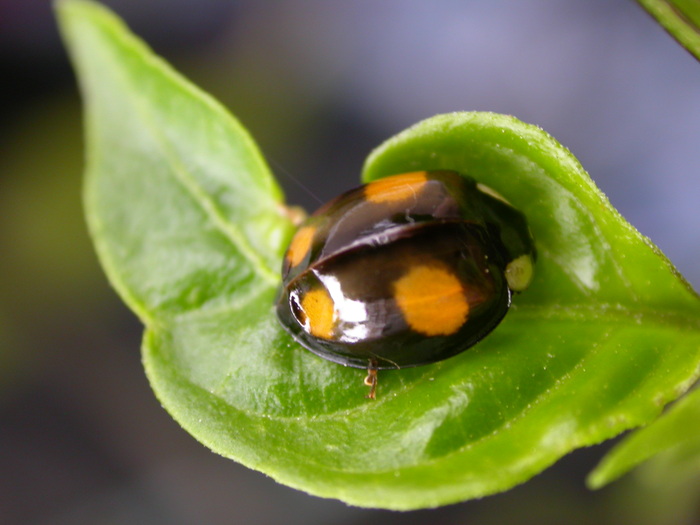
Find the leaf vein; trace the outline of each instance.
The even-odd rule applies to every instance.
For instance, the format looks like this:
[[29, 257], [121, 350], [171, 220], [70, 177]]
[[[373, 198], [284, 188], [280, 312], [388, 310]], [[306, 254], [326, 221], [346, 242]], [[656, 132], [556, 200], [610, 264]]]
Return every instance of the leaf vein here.
[[[133, 101], [134, 107], [162, 153], [165, 161], [170, 167], [170, 171], [204, 212], [212, 223], [251, 264], [255, 272], [268, 283], [274, 284], [279, 281], [278, 273], [267, 267], [266, 263], [248, 241], [243, 233], [233, 224], [227, 220], [226, 215], [186, 167], [175, 150], [170, 146], [170, 142], [157, 124], [148, 105], [136, 84], [131, 74], [123, 68], [117, 67], [118, 61], [109, 61], [108, 65], [113, 65], [117, 75], [121, 77], [132, 96], [128, 98]], [[157, 69], [162, 73], [167, 73], [167, 68], [162, 61], [153, 57], [146, 57], [145, 61], [149, 66]], [[132, 47], [136, 44], [119, 38], [120, 43], [127, 48]], [[177, 83], [181, 87], [182, 79]]]

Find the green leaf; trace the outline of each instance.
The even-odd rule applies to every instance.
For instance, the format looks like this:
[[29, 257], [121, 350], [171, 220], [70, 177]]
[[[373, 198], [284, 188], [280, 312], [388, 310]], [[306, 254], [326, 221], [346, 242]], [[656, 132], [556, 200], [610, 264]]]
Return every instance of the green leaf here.
[[700, 60], [700, 0], [637, 0], [683, 47]]
[[291, 227], [278, 211], [283, 196], [248, 133], [215, 101], [185, 81], [130, 34], [118, 19], [96, 4], [78, 1], [59, 2], [63, 30], [78, 71], [87, 109], [86, 125], [88, 146], [85, 191], [86, 215], [97, 250], [111, 281], [129, 305], [148, 324], [196, 310], [229, 307], [231, 301], [240, 302], [240, 297], [253, 297], [277, 283], [277, 265]]
[[149, 379], [161, 403], [186, 430], [211, 449], [296, 488], [361, 506], [407, 509], [436, 506], [505, 490], [537, 473], [573, 449], [595, 443], [653, 419], [695, 379], [700, 361], [700, 301], [665, 258], [612, 209], [568, 151], [539, 129], [505, 116], [467, 112], [435, 117], [400, 134], [373, 153], [366, 166], [365, 179], [413, 169], [448, 167], [464, 171], [502, 193], [528, 215], [540, 254], [532, 288], [519, 296], [505, 321], [482, 343], [452, 359], [424, 367], [381, 373], [377, 401], [365, 400], [364, 372], [322, 360], [294, 343], [278, 324], [272, 307], [278, 282], [275, 272], [292, 227], [278, 212], [280, 194], [250, 138], [220, 106], [183, 80], [131, 35], [115, 17], [95, 4], [74, 0], [58, 4], [61, 23], [81, 80], [87, 111], [86, 209], [93, 239], [112, 284], [147, 325], [142, 354]]
[[672, 479], [685, 479], [700, 474], [700, 390], [696, 390], [676, 403], [671, 409], [656, 421], [648, 426], [629, 435], [608, 454], [588, 477], [588, 484], [593, 488], [599, 488], [608, 484], [643, 462], [653, 457], [655, 465], [654, 474], [665, 485]]

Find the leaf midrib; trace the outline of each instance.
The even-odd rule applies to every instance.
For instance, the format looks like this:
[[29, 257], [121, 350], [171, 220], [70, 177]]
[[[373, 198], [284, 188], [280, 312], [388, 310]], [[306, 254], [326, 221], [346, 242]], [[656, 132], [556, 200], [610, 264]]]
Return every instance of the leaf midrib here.
[[[307, 457], [302, 450], [295, 455], [307, 464], [312, 464], [323, 471], [349, 475], [370, 475], [377, 476], [393, 474], [398, 470], [418, 468], [420, 469], [446, 461], [493, 438], [505, 428], [509, 428], [524, 418], [537, 407], [560, 391], [564, 390], [569, 382], [576, 380], [576, 370], [586, 370], [586, 362], [603, 350], [605, 346], [598, 344], [568, 371], [564, 374], [550, 387], [540, 393], [522, 409], [500, 425], [481, 437], [447, 453], [433, 458], [420, 458], [416, 464], [408, 464], [376, 470], [348, 468], [351, 464], [334, 467], [316, 461], [311, 457]], [[561, 450], [567, 450], [573, 445], [577, 446], [587, 442], [585, 437], [576, 432], [573, 437], [568, 439], [555, 449], [549, 449], [550, 453], [537, 455], [532, 464], [537, 464], [549, 457], [556, 458]], [[314, 415], [312, 418], [314, 422], [325, 419], [345, 418], [349, 412], [365, 411], [363, 405], [354, 409], [322, 415]], [[254, 414], [262, 419], [271, 419], [280, 421], [291, 420], [299, 422], [299, 417], [267, 417]], [[617, 425], [611, 425], [608, 434], [612, 436], [618, 433], [616, 426], [620, 426], [618, 420]], [[412, 387], [403, 388], [399, 395], [405, 395]], [[377, 406], [381, 401], [372, 402], [371, 407]], [[287, 454], [295, 454], [295, 451], [287, 451]], [[238, 411], [244, 411], [236, 407], [231, 407]], [[227, 403], [220, 398], [222, 402]]]
[[[456, 455], [462, 454], [468, 449], [473, 448], [479, 444], [491, 439], [505, 427], [511, 427], [514, 423], [524, 417], [545, 399], [551, 397], [557, 391], [563, 389], [565, 384], [574, 379], [572, 371], [582, 368], [585, 360], [599, 350], [593, 350], [580, 361], [555, 384], [555, 386], [542, 392], [533, 399], [524, 410], [520, 411], [497, 427], [481, 437], [447, 453], [438, 457], [426, 459], [422, 457], [418, 463], [404, 465], [375, 470], [348, 468], [353, 465], [348, 461], [341, 465], [333, 466], [316, 461], [302, 450], [286, 450], [285, 455], [298, 457], [306, 465], [315, 465], [319, 471], [355, 476], [360, 475], [380, 476], [389, 474], [393, 475], [398, 470], [420, 468], [442, 462]], [[251, 414], [240, 408], [230, 405], [223, 399], [217, 396], [218, 400], [222, 402], [236, 411], [266, 421], [273, 420], [281, 422], [289, 421], [299, 422], [299, 417], [271, 417], [258, 414]], [[365, 410], [364, 405], [355, 409], [318, 416], [314, 415], [312, 419], [315, 423], [320, 420], [343, 418], [345, 413], [371, 410], [372, 408]], [[405, 395], [412, 387], [412, 385], [403, 389], [400, 395]], [[369, 405], [375, 407], [382, 403], [379, 399]], [[558, 452], [554, 451], [551, 457], [556, 457]], [[539, 460], [547, 455], [538, 455]], [[194, 385], [198, 388], [202, 386]], [[564, 445], [561, 449], [566, 449]]]
[[[130, 95], [123, 98], [131, 101], [144, 126], [153, 138], [170, 170], [173, 175], [213, 224], [250, 263], [254, 271], [268, 284], [276, 284], [279, 280], [278, 272], [272, 270], [248, 241], [240, 229], [228, 220], [225, 214], [216, 203], [197, 182], [196, 178], [187, 169], [177, 153], [169, 145], [169, 141], [160, 130], [151, 114], [146, 103], [140, 95], [129, 69], [117, 67], [118, 60], [106, 61], [106, 65], [110, 66], [117, 77], [122, 79], [125, 89]], [[114, 32], [112, 26], [108, 25], [104, 28], [119, 42], [126, 53], [140, 56], [132, 50], [141, 43], [123, 39], [121, 34]], [[151, 58], [144, 61], [151, 67], [155, 67], [164, 74], [172, 74], [162, 61], [155, 58]], [[178, 86], [183, 87], [183, 81], [178, 77], [173, 80]], [[229, 115], [224, 115], [224, 119], [227, 123], [230, 119]], [[196, 93], [198, 99], [204, 98], [200, 93]], [[104, 48], [109, 49], [110, 45]]]
[[[516, 304], [511, 307], [510, 317], [514, 316], [546, 320], [577, 320], [583, 323], [595, 323], [603, 319], [609, 319], [622, 324], [639, 325], [660, 324], [664, 326], [675, 326], [683, 330], [688, 329], [700, 331], [700, 309], [693, 315], [687, 311], [677, 312], [662, 308], [642, 307], [630, 308], [623, 303], [603, 302], [593, 302], [585, 304], [574, 303]], [[255, 302], [258, 297], [267, 297], [277, 288], [266, 285], [254, 290], [250, 294], [229, 303], [219, 303], [214, 307], [205, 307], [179, 313], [172, 317], [164, 319], [162, 325], [166, 326], [173, 322], [189, 322], [198, 318], [205, 319], [210, 316], [215, 316], [235, 313]]]
[[[596, 305], [546, 305], [547, 315], [540, 313], [544, 307], [530, 305], [518, 307], [516, 315], [522, 319], [545, 320], [549, 322], [564, 321], [576, 321], [585, 324], [597, 324], [603, 319], [610, 325], [637, 326], [661, 326], [666, 328], [675, 326], [680, 331], [700, 334], [700, 318], [687, 316], [680, 314], [664, 314], [664, 322], [658, 322], [662, 317], [658, 312], [651, 310], [646, 313], [638, 313], [632, 318], [630, 310], [621, 310], [619, 305], [600, 304]], [[180, 315], [170, 320], [166, 320], [157, 327], [152, 326], [153, 329], [169, 329], [172, 323], [188, 323], [206, 319], [208, 315], [218, 316], [226, 312], [233, 314], [256, 300], [257, 295], [253, 294], [245, 300], [237, 301], [234, 306], [220, 306], [207, 312], [200, 310]], [[363, 413], [377, 408], [392, 401], [390, 396], [373, 401], [371, 405], [359, 405], [346, 409], [309, 415], [315, 421], [330, 420], [340, 418], [360, 417]], [[299, 421], [299, 415], [287, 416], [263, 414], [249, 412], [242, 408], [229, 404], [228, 400], [214, 393], [219, 400], [236, 410], [240, 410], [252, 416], [281, 421]], [[395, 390], [396, 395], [406, 396], [421, 381], [414, 381], [403, 385]], [[426, 369], [426, 375], [434, 374], [437, 367], [443, 366], [443, 363], [437, 363]], [[298, 351], [306, 351], [299, 345]], [[269, 288], [264, 290], [269, 293]]]

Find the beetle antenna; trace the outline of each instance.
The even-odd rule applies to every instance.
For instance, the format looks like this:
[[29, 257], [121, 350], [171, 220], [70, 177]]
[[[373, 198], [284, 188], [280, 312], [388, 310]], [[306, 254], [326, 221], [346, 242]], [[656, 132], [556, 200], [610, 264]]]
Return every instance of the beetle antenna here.
[[279, 163], [273, 159], [268, 157], [270, 163], [274, 165], [277, 171], [278, 171], [284, 175], [315, 200], [320, 204], [324, 204], [322, 200], [314, 194], [314, 192], [305, 185], [297, 178], [288, 171]]

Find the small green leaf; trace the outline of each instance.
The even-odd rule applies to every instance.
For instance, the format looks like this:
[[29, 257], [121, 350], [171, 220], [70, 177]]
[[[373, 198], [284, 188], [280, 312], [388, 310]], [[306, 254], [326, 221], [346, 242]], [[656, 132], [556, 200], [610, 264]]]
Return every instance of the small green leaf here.
[[[658, 477], [663, 472], [671, 473], [676, 479], [700, 474], [700, 390], [696, 390], [676, 403], [671, 409], [656, 421], [648, 426], [631, 434], [614, 448], [589, 475], [588, 484], [593, 488], [600, 488], [615, 480], [636, 466], [653, 457], [657, 466], [656, 473]], [[656, 455], [662, 453], [661, 457]]]
[[461, 170], [500, 192], [527, 214], [537, 243], [538, 260], [532, 288], [517, 297], [505, 321], [482, 343], [452, 359], [424, 367], [381, 373], [377, 401], [365, 400], [364, 372], [322, 360], [294, 343], [278, 324], [272, 307], [279, 279], [275, 274], [292, 227], [278, 212], [280, 193], [250, 138], [220, 106], [172, 71], [106, 10], [89, 2], [74, 0], [59, 3], [61, 24], [79, 75], [86, 102], [88, 163], [85, 194], [88, 222], [102, 262], [113, 285], [146, 325], [142, 356], [151, 385], [162, 404], [185, 429], [211, 449], [299, 489], [362, 506], [407, 509], [436, 506], [505, 490], [537, 473], [573, 449], [598, 442], [653, 419], [696, 378], [700, 357], [700, 300], [661, 254], [612, 209], [570, 153], [543, 131], [507, 116], [479, 113], [460, 113], [435, 117], [396, 136], [372, 154], [365, 167], [365, 180], [403, 171], [443, 167]]
[[678, 42], [700, 61], [700, 0], [637, 0]]

